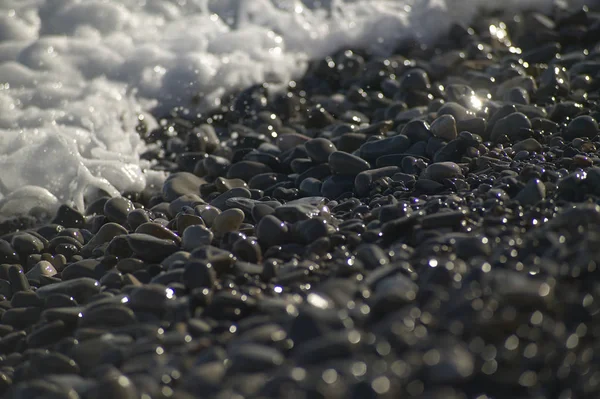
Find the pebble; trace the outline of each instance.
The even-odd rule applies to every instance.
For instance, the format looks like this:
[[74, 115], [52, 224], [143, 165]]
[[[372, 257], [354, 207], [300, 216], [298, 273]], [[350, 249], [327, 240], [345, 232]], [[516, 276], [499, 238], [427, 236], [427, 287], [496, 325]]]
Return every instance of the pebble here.
[[446, 179], [459, 177], [463, 176], [462, 172], [460, 168], [456, 163], [450, 162], [438, 162], [430, 165], [424, 170], [421, 176], [422, 178], [440, 182]]
[[126, 236], [127, 242], [131, 250], [142, 260], [150, 262], [159, 262], [168, 256], [177, 251], [178, 247], [174, 241], [166, 239], [161, 239], [147, 234], [133, 233]]
[[245, 217], [244, 212], [240, 209], [236, 208], [232, 208], [226, 210], [217, 216], [214, 221], [212, 226], [212, 230], [216, 236], [221, 236], [227, 232], [237, 231], [240, 227]]
[[103, 213], [107, 217], [109, 221], [117, 223], [122, 225], [127, 223], [127, 214], [135, 209], [133, 203], [129, 200], [125, 198], [121, 197], [116, 197], [108, 200], [104, 205]]
[[213, 232], [204, 226], [200, 225], [196, 225], [194, 226], [190, 226], [184, 230], [182, 240], [182, 248], [187, 251], [191, 251], [197, 247], [204, 245], [210, 245], [214, 237]]
[[162, 189], [162, 195], [166, 201], [173, 201], [183, 195], [190, 194], [195, 194], [199, 193], [200, 186], [206, 182], [203, 179], [198, 177], [191, 173], [187, 172], [178, 172], [169, 175], [163, 184]]
[[588, 138], [593, 139], [598, 133], [598, 124], [596, 120], [590, 116], [586, 115], [582, 115], [575, 118], [568, 124], [564, 137], [568, 140], [572, 140], [576, 138]]
[[448, 141], [454, 140], [457, 136], [456, 119], [450, 114], [444, 114], [435, 119], [431, 125], [430, 129], [433, 136]]
[[336, 147], [331, 141], [324, 138], [316, 138], [308, 141], [304, 144], [307, 152], [312, 161], [318, 164], [323, 163], [327, 163], [330, 155], [331, 154], [337, 151]]
[[362, 172], [370, 169], [370, 163], [359, 157], [342, 151], [336, 151], [329, 154], [328, 163], [332, 173], [339, 175], [355, 176]]
[[280, 219], [273, 215], [266, 215], [261, 218], [256, 227], [256, 234], [260, 242], [267, 248], [276, 245], [282, 244], [287, 240], [288, 228]]

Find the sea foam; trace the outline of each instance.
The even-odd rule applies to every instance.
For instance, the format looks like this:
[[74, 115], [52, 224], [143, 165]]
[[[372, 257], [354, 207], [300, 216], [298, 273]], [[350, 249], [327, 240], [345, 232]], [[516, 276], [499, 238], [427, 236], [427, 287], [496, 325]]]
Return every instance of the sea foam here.
[[[135, 129], [141, 117], [150, 128], [157, 125], [153, 117], [179, 105], [197, 113], [215, 106], [226, 92], [260, 82], [282, 83], [296, 78], [304, 72], [307, 62], [348, 46], [361, 47], [384, 53], [401, 40], [414, 36], [424, 42], [431, 41], [454, 22], [468, 22], [479, 8], [488, 3], [481, 0], [114, 0], [3, 0], [0, 4], [0, 199], [0, 215], [23, 213], [37, 207], [52, 210], [61, 202], [84, 208], [84, 196], [96, 187], [114, 195], [127, 190], [141, 190], [149, 182], [160, 184], [162, 175], [149, 171], [150, 163], [139, 160], [145, 146]], [[519, 1], [509, 0], [502, 3], [503, 7], [551, 7], [552, 0]]]

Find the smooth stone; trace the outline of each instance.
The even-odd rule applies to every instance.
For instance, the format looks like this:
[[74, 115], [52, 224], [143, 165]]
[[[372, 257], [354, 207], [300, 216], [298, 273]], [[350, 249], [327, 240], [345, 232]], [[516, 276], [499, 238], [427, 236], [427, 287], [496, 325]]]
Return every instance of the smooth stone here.
[[354, 183], [355, 177], [353, 176], [334, 175], [324, 180], [321, 189], [321, 194], [325, 197], [331, 199], [335, 199], [339, 197], [343, 194], [353, 191], [354, 187]]
[[161, 284], [146, 284], [142, 286], [134, 288], [129, 294], [130, 302], [129, 300], [129, 305], [134, 311], [141, 310], [147, 310], [153, 312], [158, 312], [162, 311], [170, 300], [174, 299], [174, 295], [172, 290]]
[[103, 327], [110, 328], [123, 327], [137, 323], [136, 316], [132, 310], [125, 306], [117, 304], [109, 304], [111, 305], [93, 306], [83, 312], [78, 324], [78, 328], [84, 328], [95, 327], [93, 328]]
[[42, 275], [49, 276], [54, 276], [58, 273], [54, 266], [50, 262], [42, 260], [36, 263], [25, 275], [29, 280], [39, 280]]
[[359, 157], [342, 151], [337, 151], [330, 154], [328, 160], [329, 166], [332, 173], [338, 175], [355, 176], [362, 172], [370, 169], [370, 163]]
[[193, 226], [190, 226], [184, 230], [182, 240], [182, 248], [187, 251], [191, 251], [197, 247], [203, 245], [210, 245], [214, 237], [214, 235], [209, 229], [202, 225], [197, 225]]
[[429, 124], [423, 120], [416, 119], [407, 123], [402, 130], [401, 133], [410, 139], [411, 143], [416, 143], [422, 141], [427, 141], [432, 135]]
[[184, 272], [182, 276], [182, 280], [184, 284], [190, 291], [197, 288], [212, 288], [217, 280], [216, 272], [211, 264], [203, 261], [195, 260], [189, 260], [184, 267]]
[[129, 199], [122, 197], [115, 197], [110, 199], [105, 203], [104, 208], [104, 214], [108, 219], [109, 221], [123, 225], [127, 223], [127, 216], [129, 212], [134, 210], [135, 208], [133, 204]]
[[58, 209], [56, 213], [54, 218], [51, 223], [60, 225], [66, 228], [80, 228], [84, 226], [85, 222], [85, 218], [83, 214], [75, 209], [67, 205], [61, 205]]
[[237, 258], [243, 261], [254, 263], [258, 263], [262, 261], [262, 250], [255, 237], [247, 237], [238, 239], [233, 245], [231, 250], [235, 254]]
[[227, 179], [222, 177], [218, 177], [214, 183], [216, 187], [219, 192], [223, 193], [234, 188], [244, 188], [248, 189], [249, 188], [247, 183], [240, 179]]
[[323, 138], [316, 138], [310, 140], [305, 143], [305, 147], [307, 152], [309, 156], [314, 162], [319, 163], [326, 163], [331, 153], [337, 151], [336, 147], [330, 140]]
[[183, 195], [188, 194], [198, 194], [201, 185], [206, 183], [205, 180], [189, 172], [177, 172], [169, 175], [163, 184], [162, 189], [162, 194], [165, 201], [169, 202], [173, 201]]
[[456, 119], [450, 114], [445, 114], [437, 117], [432, 123], [430, 129], [434, 137], [437, 137], [443, 140], [448, 141], [454, 140], [457, 136], [457, 132]]
[[98, 281], [91, 278], [86, 278], [84, 277], [43, 286], [39, 288], [36, 292], [40, 297], [45, 298], [54, 294], [64, 294], [74, 298], [79, 303], [86, 303], [88, 299], [100, 292], [101, 286]]
[[373, 182], [381, 178], [385, 177], [389, 177], [400, 171], [400, 168], [396, 166], [390, 166], [362, 172], [355, 177], [354, 184], [354, 190], [358, 196], [366, 196], [371, 189]]
[[500, 119], [495, 123], [491, 133], [490, 140], [494, 142], [498, 141], [502, 136], [506, 135], [509, 137], [516, 135], [520, 132], [521, 129], [531, 129], [531, 122], [527, 116], [520, 112], [512, 113], [505, 117]]
[[329, 231], [328, 229], [326, 220], [320, 217], [316, 217], [311, 219], [297, 222], [293, 224], [291, 228], [292, 236], [299, 242], [303, 244], [309, 244], [313, 242], [322, 237], [326, 237]]
[[294, 203], [296, 204], [290, 202], [275, 208], [274, 215], [279, 219], [291, 223], [302, 220], [307, 220], [318, 215], [320, 213], [320, 209], [312, 204], [304, 203]]
[[273, 369], [282, 365], [285, 359], [282, 353], [276, 349], [268, 346], [247, 343], [249, 344], [239, 345], [228, 351], [228, 357], [231, 363], [227, 373], [250, 373], [263, 372]]
[[233, 208], [237, 208], [243, 211], [245, 215], [250, 215], [254, 207], [259, 201], [254, 199], [241, 197], [234, 197], [226, 200], [224, 210]]
[[186, 207], [193, 208], [198, 205], [205, 204], [205, 203], [199, 195], [195, 194], [185, 194], [170, 202], [169, 207], [169, 211], [171, 215], [176, 215], [180, 212]]
[[221, 212], [219, 209], [209, 205], [200, 205], [194, 208], [197, 215], [201, 217], [207, 227], [211, 227], [213, 224], [215, 219]]
[[237, 197], [250, 199], [251, 195], [250, 191], [246, 188], [239, 187], [241, 188], [234, 188], [222, 194], [221, 194], [211, 201], [210, 200], [210, 205], [223, 211], [225, 207], [226, 201], [231, 198]]
[[310, 177], [303, 180], [302, 181], [299, 186], [299, 189], [302, 195], [312, 196], [316, 196], [321, 194], [322, 181], [315, 178]]
[[336, 141], [336, 147], [341, 151], [350, 153], [360, 148], [366, 141], [367, 135], [363, 133], [346, 133], [342, 135]]
[[442, 211], [431, 214], [424, 216], [421, 220], [421, 224], [424, 229], [432, 229], [451, 228], [455, 228], [460, 227], [461, 223], [467, 218], [468, 212], [461, 210], [457, 210], [455, 211]]
[[429, 165], [423, 172], [420, 178], [429, 179], [435, 181], [440, 182], [445, 179], [453, 178], [458, 177], [463, 177], [462, 172], [460, 168], [456, 163], [450, 162], [440, 162]]
[[229, 272], [236, 260], [236, 257], [229, 251], [213, 246], [205, 246], [194, 249], [191, 254], [191, 260], [196, 260], [197, 259], [212, 264], [218, 274]]
[[43, 251], [45, 246], [41, 239], [31, 234], [25, 233], [18, 233], [13, 236], [11, 241], [11, 245], [14, 250], [19, 254], [23, 256], [40, 253]]
[[127, 214], [127, 225], [134, 231], [140, 224], [146, 223], [150, 221], [150, 217], [147, 210], [143, 209], [135, 209]]
[[22, 291], [14, 294], [11, 299], [10, 303], [13, 308], [34, 307], [43, 307], [44, 302], [35, 292], [31, 291]]
[[132, 233], [126, 236], [127, 242], [131, 250], [141, 259], [145, 261], [158, 263], [165, 258], [178, 250], [178, 246], [171, 240], [160, 239], [147, 234]]
[[370, 162], [374, 162], [379, 157], [385, 155], [403, 153], [410, 147], [411, 143], [410, 139], [406, 136], [402, 134], [380, 140], [368, 141], [359, 148], [360, 157]]
[[21, 291], [27, 291], [31, 289], [31, 287], [26, 276], [25, 275], [21, 267], [16, 265], [9, 265], [8, 268], [8, 280], [11, 284], [12, 292], [15, 293]]
[[172, 231], [166, 227], [157, 223], [150, 222], [140, 225], [135, 231], [135, 233], [140, 234], [145, 234], [161, 239], [167, 240], [171, 240], [176, 243], [181, 243], [181, 238]]
[[70, 264], [61, 272], [61, 277], [63, 281], [86, 277], [92, 278], [97, 280], [101, 278], [107, 270], [107, 266], [95, 259], [84, 259]]
[[217, 177], [225, 175], [227, 171], [231, 165], [231, 162], [226, 158], [214, 155], [208, 155], [202, 161], [204, 169], [207, 175], [213, 177]]
[[389, 257], [384, 250], [380, 247], [374, 244], [361, 244], [356, 250], [356, 257], [362, 261], [368, 268], [372, 270], [385, 265], [389, 264]]
[[165, 269], [171, 269], [180, 267], [183, 264], [188, 261], [190, 257], [190, 253], [184, 250], [178, 251], [169, 256], [162, 261], [161, 264]]
[[515, 198], [518, 202], [525, 206], [531, 206], [536, 204], [546, 198], [546, 187], [544, 183], [535, 177], [534, 179], [530, 179], [523, 189], [519, 192]]
[[438, 117], [444, 115], [450, 115], [454, 117], [457, 122], [465, 120], [470, 119], [476, 116], [474, 113], [461, 105], [455, 102], [447, 102], [441, 106], [437, 113]]
[[588, 115], [583, 115], [575, 118], [569, 123], [565, 132], [563, 135], [567, 140], [572, 140], [576, 138], [588, 138], [593, 139], [598, 133], [598, 124], [595, 119]]
[[241, 161], [232, 165], [229, 169], [226, 178], [231, 179], [236, 178], [248, 182], [255, 176], [261, 174], [273, 172], [269, 166], [257, 162], [251, 161]]
[[430, 79], [426, 71], [420, 68], [411, 68], [400, 77], [399, 87], [399, 91], [412, 91], [416, 90], [421, 91], [428, 91], [431, 87]]
[[273, 215], [265, 215], [260, 220], [256, 226], [256, 235], [263, 246], [267, 248], [275, 245], [279, 245], [285, 243], [288, 237], [288, 228], [285, 223]]
[[199, 216], [187, 214], [181, 214], [176, 217], [176, 221], [175, 223], [177, 232], [181, 236], [184, 231], [190, 226], [200, 225], [204, 226], [204, 220]]
[[278, 137], [276, 144], [282, 151], [286, 151], [303, 144], [310, 140], [310, 137], [297, 133], [286, 133], [288, 134], [283, 134]]
[[290, 180], [288, 175], [284, 174], [274, 173], [264, 173], [252, 177], [248, 184], [251, 189], [256, 189], [265, 190], [269, 188], [278, 183], [284, 182]]
[[542, 150], [542, 146], [536, 139], [532, 138], [527, 138], [527, 139], [520, 141], [516, 143], [512, 146], [513, 150], [517, 152], [522, 151], [537, 152], [541, 152]]
[[8, 241], [4, 240], [5, 239], [0, 239], [0, 263], [11, 264], [21, 263], [20, 262], [19, 258], [15, 250]]
[[212, 226], [212, 230], [216, 236], [222, 236], [225, 232], [237, 231], [240, 227], [245, 217], [244, 212], [240, 209], [236, 208], [232, 208], [226, 210], [217, 216], [214, 221]]
[[274, 213], [274, 208], [266, 204], [259, 202], [253, 206], [251, 213], [253, 219], [255, 223], [257, 223], [264, 217], [268, 215], [270, 215]]

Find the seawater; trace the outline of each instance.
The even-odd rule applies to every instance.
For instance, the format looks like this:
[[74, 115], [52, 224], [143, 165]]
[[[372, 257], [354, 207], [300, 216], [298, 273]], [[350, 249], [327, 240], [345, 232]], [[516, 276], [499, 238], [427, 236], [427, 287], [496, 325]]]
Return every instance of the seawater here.
[[[51, 211], [64, 202], [83, 209], [86, 195], [99, 188], [113, 195], [129, 190], [140, 190], [150, 183], [159, 185], [164, 176], [149, 171], [150, 163], [139, 159], [146, 146], [134, 129], [142, 117], [150, 129], [157, 123], [153, 115], [160, 115], [175, 107], [181, 107], [192, 113], [198, 113], [214, 107], [225, 93], [257, 83], [268, 82], [275, 85], [297, 78], [305, 71], [308, 60], [316, 59], [348, 46], [368, 48], [375, 52], [386, 53], [402, 40], [413, 37], [425, 43], [433, 40], [454, 22], [469, 22], [479, 8], [489, 6], [482, 0], [95, 0], [1, 0], [0, 5], [0, 216], [24, 213], [37, 206]], [[550, 0], [509, 0], [502, 2], [502, 7], [548, 9], [554, 2]]]

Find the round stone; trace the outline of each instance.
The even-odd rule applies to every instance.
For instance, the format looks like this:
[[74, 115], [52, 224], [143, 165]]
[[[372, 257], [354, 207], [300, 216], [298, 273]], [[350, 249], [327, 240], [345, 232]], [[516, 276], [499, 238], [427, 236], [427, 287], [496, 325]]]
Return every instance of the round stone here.
[[456, 163], [450, 162], [439, 162], [430, 165], [425, 169], [420, 178], [428, 179], [439, 182], [445, 179], [449, 178], [462, 177], [462, 172], [460, 168]]
[[442, 115], [435, 119], [431, 125], [430, 129], [433, 135], [434, 136], [446, 141], [450, 141], [456, 139], [457, 135], [456, 119], [450, 114]]
[[244, 212], [240, 209], [236, 208], [232, 208], [223, 212], [216, 217], [213, 223], [212, 228], [215, 235], [220, 236], [227, 232], [236, 231], [239, 229], [245, 217]]
[[209, 229], [202, 225], [194, 225], [186, 228], [183, 233], [182, 242], [182, 248], [187, 251], [191, 251], [196, 248], [202, 245], [210, 245], [213, 239], [214, 235]]
[[135, 209], [133, 203], [129, 199], [121, 197], [110, 198], [105, 204], [104, 207], [104, 214], [108, 219], [109, 221], [117, 223], [123, 225], [127, 223], [127, 214]]
[[307, 152], [309, 156], [314, 162], [319, 163], [326, 163], [331, 153], [335, 152], [337, 149], [333, 143], [329, 140], [324, 138], [317, 138], [309, 140], [305, 143], [305, 147]]

